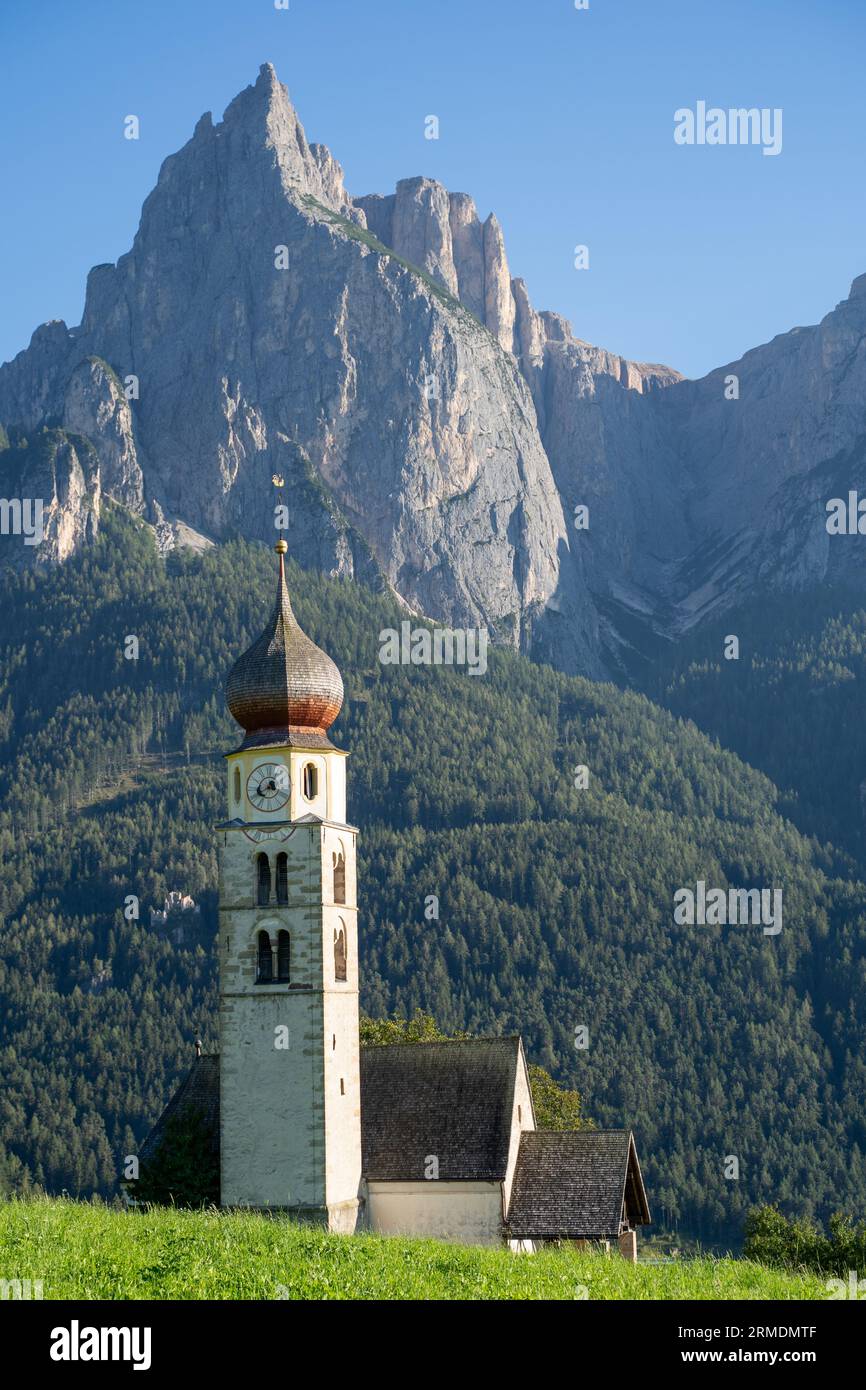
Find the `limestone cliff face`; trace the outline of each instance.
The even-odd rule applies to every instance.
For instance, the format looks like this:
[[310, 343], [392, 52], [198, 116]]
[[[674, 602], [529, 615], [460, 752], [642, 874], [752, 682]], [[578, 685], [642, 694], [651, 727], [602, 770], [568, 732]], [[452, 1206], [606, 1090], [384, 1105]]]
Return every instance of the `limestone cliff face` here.
[[131, 410], [123, 386], [105, 362], [97, 358], [90, 358], [78, 364], [73, 370], [65, 386], [62, 415], [63, 429], [85, 436], [91, 441], [99, 459], [101, 484], [109, 495], [137, 513], [141, 513], [144, 506], [143, 476], [138, 463]]
[[[101, 493], [99, 466], [95, 451], [87, 438], [55, 427], [38, 432], [33, 441], [13, 434], [8, 447], [0, 450], [0, 475], [7, 522], [0, 537], [0, 562], [16, 568], [64, 561], [97, 533], [100, 515]], [[9, 505], [13, 499], [16, 505], [13, 512]]]
[[[569, 323], [558, 314], [534, 309], [523, 280], [511, 277], [496, 217], [480, 222], [472, 199], [423, 179], [403, 181], [394, 196], [357, 199], [375, 233], [452, 291], [517, 362], [532, 395], [538, 429], [568, 524], [577, 506], [589, 507], [589, 528], [571, 536], [564, 574], [578, 573], [592, 595], [604, 661], [613, 672], [631, 664], [627, 634], [636, 625], [669, 639], [762, 588], [795, 591], [826, 583], [864, 584], [866, 561], [859, 546], [826, 534], [826, 502], [855, 488], [866, 497], [866, 275], [855, 281], [849, 297], [815, 328], [795, 329], [694, 383], [666, 366], [631, 362], [576, 338]], [[401, 199], [413, 202], [412, 239], [400, 240], [408, 221], [391, 216]]]
[[[187, 145], [164, 162], [129, 253], [90, 272], [82, 325], [45, 324], [13, 362], [0, 366], [0, 421], [33, 443], [60, 430], [50, 477], [39, 464], [54, 522], [47, 558], [62, 559], [95, 532], [103, 494], [152, 522], [161, 545], [207, 542], [237, 531], [265, 541], [273, 532], [273, 472], [285, 475], [290, 506], [289, 545], [301, 563], [346, 576], [380, 573], [412, 609], [454, 624], [486, 624], [498, 640], [535, 649], [565, 668], [602, 676], [625, 665], [634, 623], [671, 636], [760, 583], [789, 588], [820, 581], [861, 562], [828, 545], [821, 511], [827, 486], [856, 487], [862, 453], [866, 280], [818, 327], [789, 334], [699, 382], [685, 382], [670, 368], [634, 363], [580, 341], [560, 315], [535, 310], [522, 280], [512, 277], [496, 216], [481, 220], [471, 198], [423, 177], [401, 180], [392, 194], [349, 197], [339, 165], [325, 147], [309, 143], [285, 90], [267, 64], [216, 124], [205, 114]], [[25, 464], [13, 450], [0, 453], [0, 495], [8, 492]], [[724, 400], [724, 377], [739, 374], [739, 401]], [[573, 525], [578, 505], [589, 507], [589, 529]]]
[[[794, 329], [697, 381], [678, 384], [660, 415], [682, 462], [684, 531], [689, 541], [675, 577], [679, 592], [677, 621], [686, 627], [714, 610], [746, 597], [758, 585], [791, 591], [839, 582], [861, 587], [866, 579], [866, 558], [857, 537], [828, 535], [826, 503], [853, 490], [866, 497], [866, 275], [854, 280], [849, 296], [816, 326]], [[738, 399], [726, 398], [736, 388]]]
[[451, 194], [441, 185], [427, 177], [400, 180], [394, 194], [386, 197], [376, 194], [354, 199], [354, 206], [365, 214], [367, 226], [381, 242], [426, 272], [454, 296], [488, 329], [507, 352], [515, 351], [514, 329], [516, 312], [502, 233], [494, 214], [481, 224], [473, 200], [464, 193]]

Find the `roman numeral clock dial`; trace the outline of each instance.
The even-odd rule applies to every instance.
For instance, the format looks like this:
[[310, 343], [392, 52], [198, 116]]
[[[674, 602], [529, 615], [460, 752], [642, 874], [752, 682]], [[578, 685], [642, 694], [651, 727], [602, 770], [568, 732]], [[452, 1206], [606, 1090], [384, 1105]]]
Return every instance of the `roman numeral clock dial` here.
[[284, 764], [266, 763], [254, 768], [247, 781], [247, 795], [251, 804], [258, 810], [267, 812], [281, 810], [288, 803], [290, 791], [288, 771]]

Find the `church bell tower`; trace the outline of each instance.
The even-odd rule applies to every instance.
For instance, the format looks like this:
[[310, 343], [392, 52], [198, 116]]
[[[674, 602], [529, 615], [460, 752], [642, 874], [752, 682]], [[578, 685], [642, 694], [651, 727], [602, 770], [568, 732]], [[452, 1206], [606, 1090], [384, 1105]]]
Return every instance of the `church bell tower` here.
[[265, 631], [232, 668], [226, 690], [228, 707], [245, 734], [239, 747], [227, 755], [228, 819], [219, 825], [220, 1017], [220, 1136], [222, 1205], [284, 1210], [337, 1231], [352, 1232], [358, 1220], [361, 1154], [355, 829], [346, 824], [346, 754], [332, 745], [327, 732], [342, 707], [343, 685], [337, 666], [300, 629], [292, 609], [285, 578], [286, 542], [280, 539], [277, 599]]

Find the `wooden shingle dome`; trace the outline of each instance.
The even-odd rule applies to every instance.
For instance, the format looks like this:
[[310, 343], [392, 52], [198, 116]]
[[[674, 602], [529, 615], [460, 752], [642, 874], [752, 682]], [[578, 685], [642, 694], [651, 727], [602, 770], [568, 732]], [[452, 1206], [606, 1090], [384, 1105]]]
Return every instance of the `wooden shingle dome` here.
[[278, 588], [275, 606], [264, 632], [234, 665], [227, 680], [226, 695], [229, 711], [247, 734], [241, 747], [274, 745], [314, 746], [328, 743], [327, 730], [339, 714], [343, 700], [343, 683], [337, 665], [302, 631], [293, 612], [286, 583], [284, 557], [288, 546], [282, 539], [274, 546], [279, 558]]

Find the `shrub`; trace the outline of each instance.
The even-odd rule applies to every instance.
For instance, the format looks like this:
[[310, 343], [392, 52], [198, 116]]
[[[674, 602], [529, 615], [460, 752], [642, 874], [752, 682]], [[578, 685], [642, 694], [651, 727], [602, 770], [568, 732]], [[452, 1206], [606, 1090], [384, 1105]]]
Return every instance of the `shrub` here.
[[811, 1223], [789, 1220], [774, 1206], [762, 1206], [751, 1210], [746, 1218], [744, 1253], [746, 1257], [762, 1264], [787, 1269], [808, 1269], [816, 1272], [844, 1276], [851, 1270], [866, 1271], [866, 1221], [855, 1225], [851, 1217], [838, 1213], [829, 1220], [827, 1234]]

